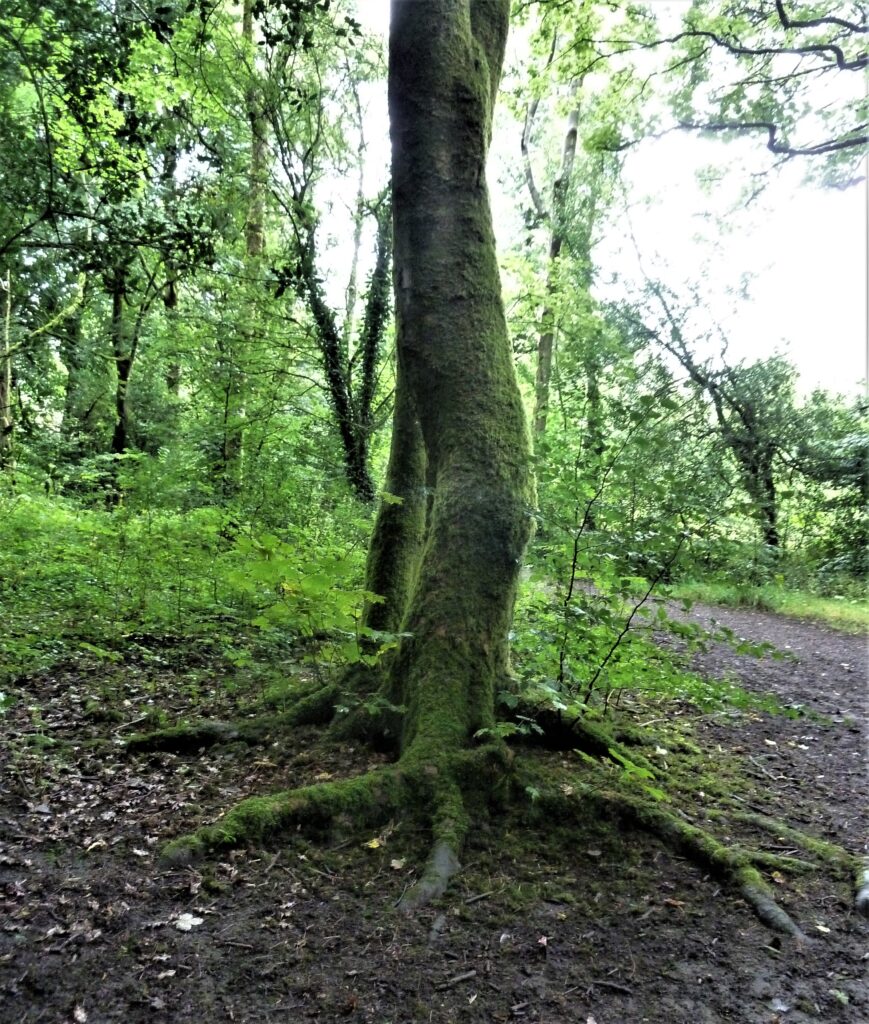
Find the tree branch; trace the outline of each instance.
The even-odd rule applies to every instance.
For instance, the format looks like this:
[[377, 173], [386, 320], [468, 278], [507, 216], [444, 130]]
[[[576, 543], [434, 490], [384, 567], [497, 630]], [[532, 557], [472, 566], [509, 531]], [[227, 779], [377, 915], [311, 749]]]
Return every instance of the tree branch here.
[[[801, 156], [820, 155], [865, 146], [869, 141], [869, 135], [850, 135], [846, 138], [826, 141], [813, 146], [801, 147], [794, 147], [779, 141], [777, 137], [780, 127], [771, 122], [763, 121], [741, 122], [722, 122], [700, 123], [683, 121], [676, 127], [683, 129], [718, 133], [736, 131], [740, 132], [762, 130], [768, 133], [767, 148], [774, 154], [790, 156]], [[852, 132], [863, 132], [869, 125], [864, 123], [855, 127]]]
[[785, 29], [798, 28], [807, 28], [820, 27], [826, 25], [836, 25], [843, 28], [852, 33], [864, 33], [869, 32], [869, 26], [857, 24], [835, 16], [824, 16], [812, 19], [802, 20], [792, 20], [786, 12], [782, 0], [775, 0], [776, 10], [782, 25]]

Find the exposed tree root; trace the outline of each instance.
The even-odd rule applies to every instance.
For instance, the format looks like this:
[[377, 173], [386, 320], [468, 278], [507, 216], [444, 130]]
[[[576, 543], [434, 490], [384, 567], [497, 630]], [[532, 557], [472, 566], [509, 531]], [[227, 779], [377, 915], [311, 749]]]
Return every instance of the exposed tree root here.
[[[726, 878], [736, 886], [764, 924], [804, 940], [806, 936], [775, 902], [772, 891], [756, 870], [757, 866], [793, 874], [817, 871], [824, 862], [856, 878], [856, 910], [869, 918], [869, 859], [862, 863], [841, 847], [812, 836], [770, 817], [737, 809], [726, 813], [713, 809], [706, 810], [707, 817], [748, 823], [789, 841], [817, 858], [813, 861], [723, 845], [710, 834], [666, 810], [655, 801], [586, 788], [584, 797], [603, 810], [600, 799], [622, 805], [612, 809], [689, 855], [696, 861]], [[520, 713], [535, 720], [544, 733], [537, 741], [551, 750], [575, 749], [618, 763], [630, 762], [635, 767], [660, 775], [660, 766], [649, 761], [635, 748], [656, 743], [654, 734], [630, 726], [609, 728], [603, 723], [569, 713], [561, 713], [524, 706]], [[689, 743], [675, 743], [669, 737], [666, 742], [670, 751], [700, 754], [700, 749]], [[707, 782], [703, 785], [727, 798], [727, 789]], [[683, 779], [681, 787], [690, 792], [691, 782]]]
[[[453, 752], [412, 745], [394, 765], [342, 781], [325, 783], [242, 801], [215, 823], [169, 843], [162, 852], [165, 863], [186, 863], [221, 848], [268, 839], [297, 826], [323, 828], [344, 822], [349, 826], [376, 826], [403, 812], [416, 816], [432, 835], [431, 853], [419, 879], [400, 899], [399, 907], [411, 912], [441, 897], [460, 867], [459, 856], [473, 816], [485, 813], [479, 802], [500, 796], [500, 784], [516, 783], [508, 751], [500, 741], [480, 747]], [[590, 808], [602, 816], [619, 819], [646, 830], [730, 884], [768, 927], [808, 942], [802, 930], [780, 906], [757, 867], [795, 874], [817, 870], [820, 862], [853, 872], [859, 862], [840, 847], [805, 835], [782, 822], [755, 813], [706, 810], [708, 818], [742, 821], [783, 838], [814, 856], [814, 861], [726, 844], [638, 789], [613, 784], [612, 776], [601, 778], [601, 786], [578, 782], [573, 772], [563, 787], [553, 789], [553, 778], [531, 768], [522, 780], [525, 789], [539, 794], [534, 807], [561, 820], [585, 818]], [[176, 727], [130, 740], [129, 747], [135, 750], [188, 750], [226, 741], [259, 742], [281, 729], [332, 720], [340, 693], [337, 685], [303, 691], [290, 711], [234, 724], [211, 722]], [[623, 743], [601, 722], [537, 710], [534, 718], [545, 732], [541, 742], [555, 750], [574, 749], [649, 772], [661, 773], [641, 752], [639, 740], [631, 733]], [[859, 869], [857, 908], [869, 917], [869, 865]]]
[[[726, 814], [729, 819], [754, 825], [777, 837], [786, 839], [825, 862], [851, 873], [859, 866], [859, 860], [837, 845], [807, 834], [779, 820], [758, 813], [735, 810]], [[718, 816], [716, 811], [709, 816]]]
[[[682, 819], [676, 814], [645, 798], [635, 797], [619, 791], [599, 789], [589, 785], [573, 785], [571, 795], [552, 789], [549, 780], [537, 778], [532, 785], [539, 794], [537, 804], [547, 815], [578, 818], [586, 817], [590, 806], [603, 816], [615, 816], [649, 832], [733, 886], [747, 902], [761, 921], [771, 929], [788, 934], [801, 941], [808, 941], [807, 937], [793, 920], [776, 902], [770, 888], [754, 865], [756, 861], [752, 852], [724, 845], [708, 832]], [[785, 868], [783, 860], [776, 860], [776, 866]]]
[[472, 801], [472, 791], [498, 766], [503, 777], [506, 750], [498, 743], [474, 750], [433, 758], [406, 757], [388, 768], [377, 769], [350, 779], [298, 788], [264, 797], [252, 797], [237, 804], [217, 822], [170, 842], [162, 849], [161, 860], [168, 865], [188, 864], [222, 848], [273, 838], [298, 825], [322, 829], [342, 821], [356, 827], [382, 824], [399, 811], [418, 815], [434, 837], [432, 851], [422, 875], [400, 901], [401, 908], [412, 911], [443, 895], [451, 878], [460, 868], [458, 857], [469, 823], [468, 803]]
[[527, 738], [531, 744], [541, 745], [550, 750], [568, 750], [579, 749], [588, 754], [603, 757], [612, 757], [612, 750], [641, 767], [651, 771], [654, 766], [633, 744], [639, 745], [636, 740], [630, 739], [625, 743], [621, 734], [617, 735], [609, 725], [570, 711], [558, 712], [531, 705], [521, 705], [515, 710], [520, 719], [532, 719], [542, 732]]
[[216, 850], [272, 838], [298, 825], [325, 827], [337, 819], [345, 816], [356, 825], [383, 823], [397, 809], [410, 803], [409, 781], [396, 767], [373, 771], [342, 781], [318, 784], [261, 797], [252, 797], [242, 801], [229, 810], [219, 821], [166, 844], [161, 851], [161, 861], [171, 865], [185, 864], [198, 860]]
[[814, 855], [820, 861], [836, 868], [854, 879], [855, 893], [855, 908], [861, 915], [869, 917], [869, 859], [862, 861], [837, 845], [802, 832], [783, 822], [757, 813], [736, 810], [725, 815], [720, 812], [710, 812], [710, 817], [726, 817], [732, 820], [741, 821], [763, 829], [774, 836], [785, 839]]
[[298, 726], [327, 724], [334, 715], [339, 693], [338, 685], [327, 685], [301, 691], [290, 710], [259, 716], [253, 719], [228, 722], [215, 720], [186, 723], [144, 733], [131, 735], [126, 742], [126, 749], [130, 752], [160, 751], [182, 753], [191, 752], [220, 744], [242, 742], [254, 745], [262, 743], [277, 732], [288, 730]]
[[401, 898], [398, 905], [401, 909], [410, 912], [430, 903], [444, 894], [451, 879], [461, 868], [456, 852], [446, 842], [438, 842], [434, 846], [421, 877]]

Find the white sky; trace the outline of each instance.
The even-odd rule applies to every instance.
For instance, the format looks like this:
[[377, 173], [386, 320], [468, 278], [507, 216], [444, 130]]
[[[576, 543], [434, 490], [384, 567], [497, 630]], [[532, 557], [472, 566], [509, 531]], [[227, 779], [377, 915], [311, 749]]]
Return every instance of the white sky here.
[[[748, 139], [730, 143], [675, 135], [641, 147], [629, 157], [625, 171], [638, 197], [631, 218], [647, 271], [677, 290], [683, 280], [698, 284], [708, 300], [708, 313], [720, 322], [730, 341], [729, 360], [762, 358], [776, 351], [785, 353], [798, 367], [802, 392], [818, 387], [846, 394], [859, 394], [866, 371], [867, 305], [867, 193], [865, 183], [843, 191], [799, 184], [805, 167], [797, 162], [773, 180], [752, 207], [726, 215], [734, 192], [708, 196], [695, 183], [694, 172], [705, 164], [722, 164], [759, 144]], [[627, 274], [635, 264], [631, 245], [623, 247], [621, 259], [612, 252], [607, 260]], [[726, 291], [737, 289], [744, 274], [750, 275], [749, 301], [736, 302]], [[725, 232], [705, 214], [725, 214]], [[639, 202], [644, 192], [653, 195], [655, 202], [645, 207]], [[732, 178], [737, 187], [745, 181], [738, 172]]]
[[[865, 386], [869, 316], [867, 305], [867, 183], [841, 191], [799, 185], [805, 167], [797, 160], [769, 185], [752, 207], [728, 213], [723, 235], [708, 215], [726, 214], [746, 177], [739, 170], [743, 157], [756, 166], [766, 155], [763, 137], [729, 142], [676, 134], [637, 147], [626, 160], [626, 176], [631, 185], [631, 222], [647, 271], [677, 291], [684, 281], [701, 287], [708, 315], [723, 326], [730, 340], [728, 358], [755, 360], [783, 351], [797, 366], [803, 393], [819, 387], [849, 395], [860, 394]], [[505, 245], [527, 197], [508, 196], [500, 187], [501, 162], [519, 163], [519, 127], [500, 118], [502, 137], [494, 139], [489, 179], [500, 242]], [[388, 170], [388, 121], [384, 86], [367, 96], [366, 132], [369, 143], [368, 193], [374, 194]], [[605, 275], [615, 270], [624, 278], [636, 277], [636, 260], [628, 229], [620, 239], [617, 229], [596, 254]], [[389, 0], [360, 0], [361, 19], [368, 30], [382, 32], [386, 46]], [[737, 172], [710, 196], [696, 184], [695, 173], [705, 165], [734, 166]], [[748, 300], [735, 305], [728, 291], [737, 288], [744, 273], [752, 275]], [[332, 229], [338, 238], [346, 235], [346, 225]], [[336, 293], [336, 305], [344, 304]]]

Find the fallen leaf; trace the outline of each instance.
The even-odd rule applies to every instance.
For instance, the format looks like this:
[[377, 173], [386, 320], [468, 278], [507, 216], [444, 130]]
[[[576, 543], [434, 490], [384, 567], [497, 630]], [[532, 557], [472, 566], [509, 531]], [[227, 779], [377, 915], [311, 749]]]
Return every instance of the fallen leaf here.
[[194, 927], [202, 924], [204, 919], [194, 916], [189, 913], [182, 914], [176, 919], [175, 924], [176, 929], [183, 931], [189, 931]]
[[815, 926], [818, 931], [824, 934], [830, 934], [831, 930], [830, 928], [820, 924], [816, 924]]
[[382, 843], [380, 839], [376, 837], [363, 844], [366, 847], [372, 849], [377, 849], [381, 847]]
[[390, 865], [393, 870], [400, 870], [404, 868], [406, 861], [404, 858], [399, 859], [391, 859]]

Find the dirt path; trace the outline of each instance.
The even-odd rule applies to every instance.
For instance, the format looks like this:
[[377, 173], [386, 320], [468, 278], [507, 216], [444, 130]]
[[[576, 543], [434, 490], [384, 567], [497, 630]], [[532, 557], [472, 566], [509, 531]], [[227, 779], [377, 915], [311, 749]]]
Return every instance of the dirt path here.
[[[324, 746], [316, 734], [300, 732], [293, 748], [225, 748], [187, 757], [163, 754], [126, 757], [121, 746], [125, 727], [156, 704], [180, 715], [194, 705], [224, 716], [232, 702], [216, 669], [182, 652], [162, 649], [120, 666], [70, 666], [27, 681], [27, 691], [4, 718], [0, 789], [0, 1022], [176, 1023], [362, 1021], [374, 1024], [525, 1021], [587, 1024], [864, 1023], [869, 1019], [867, 924], [854, 914], [847, 885], [818, 875], [779, 876], [781, 902], [813, 939], [806, 947], [766, 931], [735, 896], [643, 834], [616, 832], [599, 822], [565, 835], [551, 822], [535, 832], [498, 820], [474, 837], [457, 883], [442, 905], [409, 920], [392, 909], [423, 854], [420, 838], [399, 825], [378, 835], [314, 843], [299, 837], [268, 851], [240, 851], [198, 870], [158, 871], [154, 855], [160, 841], [213, 816], [242, 795], [364, 769], [373, 759], [364, 751]], [[860, 852], [866, 842], [866, 646], [862, 639], [772, 615], [715, 610], [716, 617], [744, 637], [791, 650], [796, 660], [746, 659], [718, 646], [698, 660], [708, 673], [736, 673], [747, 688], [802, 707], [794, 719], [738, 709], [704, 716], [677, 709], [703, 747], [724, 760], [734, 753], [746, 767], [748, 784], [739, 797], [748, 809], [773, 815]], [[788, 852], [775, 837], [747, 834], [741, 838]], [[90, 738], [115, 734], [116, 744], [94, 750]]]

